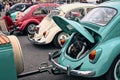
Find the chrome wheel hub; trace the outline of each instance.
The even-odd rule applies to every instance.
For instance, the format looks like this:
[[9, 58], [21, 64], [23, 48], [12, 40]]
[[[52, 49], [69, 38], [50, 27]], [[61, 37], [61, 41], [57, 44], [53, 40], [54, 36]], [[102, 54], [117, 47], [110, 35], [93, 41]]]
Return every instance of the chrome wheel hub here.
[[120, 80], [120, 61], [119, 59], [115, 66], [114, 73], [115, 80]]
[[34, 32], [34, 29], [36, 25], [34, 24], [30, 24], [28, 27], [28, 33], [33, 34], [34, 34], [35, 30]]
[[69, 34], [67, 34], [63, 32], [64, 33], [61, 33], [58, 37], [58, 42], [61, 47], [63, 47], [63, 46], [66, 41], [67, 37], [69, 37]]

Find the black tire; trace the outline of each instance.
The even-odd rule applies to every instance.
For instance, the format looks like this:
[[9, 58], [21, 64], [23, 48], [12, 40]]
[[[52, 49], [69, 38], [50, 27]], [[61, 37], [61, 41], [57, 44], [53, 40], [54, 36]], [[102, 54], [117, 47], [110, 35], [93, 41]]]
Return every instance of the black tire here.
[[60, 38], [61, 40], [63, 36], [65, 39], [70, 36], [69, 35], [69, 34], [66, 33], [62, 31], [60, 32], [58, 32], [55, 36], [53, 41], [55, 46], [58, 48], [62, 48], [64, 46], [60, 44]]
[[31, 35], [35, 33], [34, 28], [37, 24], [35, 23], [31, 23], [29, 24], [28, 24], [23, 32], [23, 34], [27, 35], [25, 34], [31, 34]]
[[[119, 56], [117, 56], [117, 58], [114, 61], [109, 70], [105, 75], [106, 76], [106, 80], [120, 80], [120, 67], [119, 66], [120, 66], [120, 55]], [[118, 67], [119, 67], [119, 68]], [[119, 70], [118, 70], [119, 69]], [[119, 74], [119, 75], [118, 75]]]

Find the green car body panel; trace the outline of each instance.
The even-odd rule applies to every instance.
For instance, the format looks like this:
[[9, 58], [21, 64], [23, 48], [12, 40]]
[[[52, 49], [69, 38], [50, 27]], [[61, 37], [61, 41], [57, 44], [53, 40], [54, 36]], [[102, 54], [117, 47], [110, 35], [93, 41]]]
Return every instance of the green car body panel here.
[[16, 65], [15, 67], [14, 58], [12, 47], [10, 43], [7, 44], [0, 44], [0, 62], [1, 60], [0, 65], [1, 65], [0, 68], [0, 80], [17, 80]]
[[[119, 1], [107, 1], [109, 2], [105, 2], [99, 5], [98, 8], [110, 8], [115, 10], [114, 16], [113, 16], [109, 22], [104, 25], [104, 24], [99, 25], [95, 23], [84, 21], [84, 17], [79, 23], [70, 21], [71, 20], [66, 20], [66, 19], [60, 16], [54, 16], [53, 19], [60, 28], [64, 31], [70, 34], [71, 34], [71, 36], [66, 42], [63, 48], [60, 50], [61, 54], [59, 58], [58, 59], [58, 63], [62, 66], [67, 67], [69, 65], [72, 70], [73, 70], [77, 67], [80, 66], [79, 70], [82, 71], [94, 71], [96, 75], [90, 76], [87, 77], [99, 77], [105, 74], [110, 68], [116, 58], [116, 57], [120, 55], [120, 5], [119, 7], [120, 3]], [[92, 43], [96, 42], [94, 46], [81, 58], [75, 59], [70, 57], [67, 53], [68, 47], [72, 40], [75, 35], [75, 33], [78, 33], [83, 35], [86, 39]], [[92, 62], [89, 58], [89, 55], [92, 50], [96, 50], [97, 52], [95, 59]], [[92, 31], [98, 36], [94, 38], [92, 35], [88, 34], [91, 30]], [[73, 27], [68, 27], [66, 26], [70, 25]], [[98, 42], [95, 41], [98, 40]], [[64, 24], [59, 24], [62, 23]]]
[[11, 14], [11, 16], [12, 20], [15, 21], [16, 15], [21, 11], [17, 11]]
[[[66, 32], [70, 34], [72, 34], [72, 32], [74, 32], [75, 30], [78, 30], [78, 32], [80, 32], [81, 34], [84, 34], [85, 37], [88, 39], [93, 43], [94, 42], [94, 38], [91, 36], [90, 33], [85, 29], [83, 27], [79, 27], [83, 25], [80, 25], [80, 24], [74, 21], [70, 21], [70, 20], [68, 20], [65, 18], [63, 19], [62, 17], [53, 17], [53, 18], [56, 21], [56, 23], [58, 23], [58, 26], [61, 27]], [[58, 20], [60, 20], [61, 22], [60, 24]], [[72, 26], [74, 26], [74, 28]], [[57, 21], [58, 21], [58, 22]], [[62, 23], [62, 24], [61, 23]], [[75, 28], [75, 29], [74, 28]], [[79, 30], [80, 29], [80, 30]]]

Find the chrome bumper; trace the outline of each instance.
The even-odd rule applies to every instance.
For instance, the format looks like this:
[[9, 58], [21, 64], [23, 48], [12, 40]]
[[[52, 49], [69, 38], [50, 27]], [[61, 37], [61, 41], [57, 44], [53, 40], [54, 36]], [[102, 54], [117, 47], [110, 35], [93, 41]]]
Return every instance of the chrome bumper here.
[[68, 75], [83, 76], [84, 77], [91, 77], [95, 75], [95, 71], [84, 71], [76, 70], [72, 70], [69, 65], [66, 67], [62, 66], [56, 62], [55, 61], [53, 58], [51, 53], [49, 53], [49, 59], [52, 63], [54, 69], [55, 68], [59, 70], [61, 70], [61, 72], [64, 72]]
[[28, 40], [32, 43], [39, 45], [46, 44], [45, 42], [38, 42], [34, 40], [32, 36], [34, 35], [29, 35], [28, 33]]

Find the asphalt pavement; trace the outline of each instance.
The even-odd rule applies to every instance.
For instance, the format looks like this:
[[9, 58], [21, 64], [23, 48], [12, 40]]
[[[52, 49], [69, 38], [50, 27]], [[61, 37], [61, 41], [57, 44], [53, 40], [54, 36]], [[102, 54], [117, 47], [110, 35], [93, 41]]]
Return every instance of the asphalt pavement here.
[[[27, 72], [37, 70], [41, 65], [41, 63], [46, 62], [48, 62], [50, 64], [49, 60], [48, 59], [48, 53], [50, 52], [54, 52], [58, 50], [53, 44], [43, 45], [39, 46], [35, 45], [30, 42], [29, 41], [27, 37], [28, 36], [22, 35], [16, 35], [18, 38], [20, 42], [23, 53], [24, 63], [24, 72]], [[21, 78], [17, 79], [20, 80], [105, 80], [103, 76], [103, 78], [92, 79], [84, 78], [73, 76], [67, 76], [66, 74], [56, 75], [47, 73], [49, 72], [46, 72], [37, 74], [29, 76], [28, 76]]]

